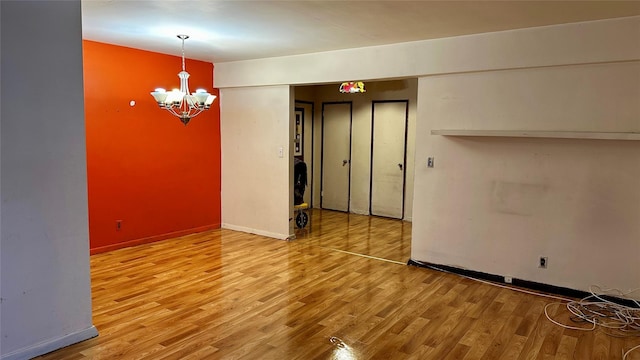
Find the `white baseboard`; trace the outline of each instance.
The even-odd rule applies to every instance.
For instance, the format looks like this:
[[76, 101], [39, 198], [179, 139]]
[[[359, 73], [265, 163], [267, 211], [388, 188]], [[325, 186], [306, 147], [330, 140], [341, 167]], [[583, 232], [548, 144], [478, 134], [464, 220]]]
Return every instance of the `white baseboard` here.
[[224, 229], [227, 229], [237, 231], [254, 234], [268, 237], [283, 240], [287, 240], [289, 236], [288, 234], [280, 234], [251, 228], [235, 225], [224, 223], [220, 226]]
[[33, 358], [59, 349], [85, 340], [98, 336], [98, 332], [94, 325], [91, 327], [57, 338], [41, 342], [34, 345], [19, 349], [7, 354], [3, 354], [0, 358], [2, 360], [24, 360]]

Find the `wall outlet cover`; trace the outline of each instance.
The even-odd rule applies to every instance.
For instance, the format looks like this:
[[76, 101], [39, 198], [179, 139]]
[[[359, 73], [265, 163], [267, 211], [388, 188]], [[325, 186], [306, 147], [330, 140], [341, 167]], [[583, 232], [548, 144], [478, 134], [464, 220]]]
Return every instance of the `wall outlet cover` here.
[[546, 269], [548, 266], [548, 258], [546, 257], [540, 257], [539, 260], [539, 268], [541, 268]]

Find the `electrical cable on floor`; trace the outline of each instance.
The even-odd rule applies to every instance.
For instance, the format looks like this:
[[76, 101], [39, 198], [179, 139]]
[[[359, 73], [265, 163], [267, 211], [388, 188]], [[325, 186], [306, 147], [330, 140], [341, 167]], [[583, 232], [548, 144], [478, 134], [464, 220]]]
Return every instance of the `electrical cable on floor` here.
[[[557, 325], [567, 329], [587, 331], [593, 331], [601, 327], [607, 335], [621, 337], [640, 336], [640, 302], [629, 297], [633, 293], [638, 292], [640, 288], [625, 292], [615, 289], [603, 289], [595, 285], [590, 286], [590, 295], [580, 300], [575, 300], [526, 290], [451, 272], [423, 262], [412, 260], [424, 267], [434, 270], [460, 276], [472, 280], [487, 284], [528, 294], [555, 299], [562, 301], [547, 304], [544, 308], [544, 313], [548, 320]], [[548, 308], [555, 305], [565, 305], [572, 315], [570, 320], [577, 322], [590, 323], [589, 327], [580, 327], [563, 324], [551, 318]], [[633, 302], [636, 307], [622, 305], [606, 299], [605, 296], [613, 296]], [[622, 360], [626, 360], [633, 351], [640, 349], [640, 344], [626, 350], [622, 349]]]
[[[585, 331], [592, 331], [602, 327], [604, 333], [611, 336], [620, 337], [640, 337], [640, 302], [629, 297], [632, 293], [637, 292], [640, 288], [632, 290], [626, 293], [616, 289], [603, 289], [594, 285], [589, 288], [591, 295], [579, 300], [575, 300], [565, 304], [556, 302], [547, 304], [544, 309], [546, 318], [553, 323], [564, 328], [569, 329]], [[568, 311], [573, 315], [569, 318], [576, 323], [580, 322], [592, 324], [586, 328], [573, 326], [561, 323], [551, 318], [548, 309], [551, 305], [566, 305]], [[606, 299], [604, 296], [613, 296], [631, 301], [636, 305], [636, 307], [626, 306]], [[636, 345], [625, 352], [623, 348], [622, 353], [622, 360], [626, 360], [629, 355], [635, 350], [640, 349], [640, 345]]]
[[498, 287], [529, 294], [568, 302], [572, 301], [572, 299], [557, 296], [536, 292], [530, 291], [515, 287], [509, 286], [494, 282], [484, 280], [461, 274], [456, 273], [442, 269], [438, 267], [415, 260], [411, 260], [414, 262], [419, 264], [424, 267], [434, 270], [451, 274], [479, 282]]
[[344, 253], [371, 259], [383, 261], [401, 265], [406, 265], [406, 263], [404, 262], [393, 260], [382, 258], [364, 254], [349, 251], [337, 249], [318, 245], [314, 245], [320, 248], [327, 249], [333, 251]]
[[626, 360], [628, 355], [633, 351], [639, 349], [640, 349], [640, 345], [636, 345], [636, 346], [632, 348], [625, 353], [623, 355], [623, 360]]

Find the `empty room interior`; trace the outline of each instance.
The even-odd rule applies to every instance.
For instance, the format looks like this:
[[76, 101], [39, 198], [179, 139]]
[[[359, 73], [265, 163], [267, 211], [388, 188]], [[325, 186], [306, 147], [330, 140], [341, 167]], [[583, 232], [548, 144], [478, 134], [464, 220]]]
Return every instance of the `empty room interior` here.
[[640, 359], [640, 1], [249, 1], [1, 0], [0, 5], [1, 66], [0, 359], [347, 359]]

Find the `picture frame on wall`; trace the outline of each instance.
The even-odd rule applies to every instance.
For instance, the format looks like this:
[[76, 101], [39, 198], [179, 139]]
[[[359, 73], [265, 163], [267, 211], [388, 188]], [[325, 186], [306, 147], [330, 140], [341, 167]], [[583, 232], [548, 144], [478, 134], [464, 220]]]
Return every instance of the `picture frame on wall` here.
[[295, 113], [295, 118], [294, 141], [294, 156], [303, 156], [303, 137], [304, 117], [303, 110], [296, 108]]

